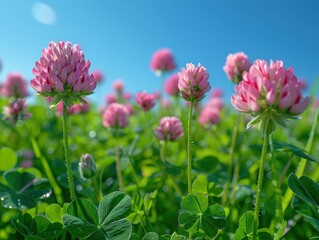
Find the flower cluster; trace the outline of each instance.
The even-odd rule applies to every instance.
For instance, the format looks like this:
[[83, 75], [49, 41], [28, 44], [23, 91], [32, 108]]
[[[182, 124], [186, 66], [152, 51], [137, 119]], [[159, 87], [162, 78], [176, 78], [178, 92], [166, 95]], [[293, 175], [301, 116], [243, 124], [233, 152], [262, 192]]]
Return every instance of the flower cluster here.
[[121, 79], [117, 79], [119, 80], [114, 81], [112, 85], [114, 90], [116, 90], [114, 91], [121, 94], [122, 93], [124, 88], [124, 84], [122, 80]]
[[101, 72], [103, 71], [98, 70], [94, 70], [92, 73], [96, 82], [99, 83], [101, 83], [103, 81], [104, 77], [103, 73]]
[[117, 101], [117, 96], [113, 93], [109, 93], [111, 94], [107, 94], [105, 98], [106, 104], [106, 105], [110, 105], [110, 104], [118, 102]]
[[265, 60], [256, 60], [248, 72], [244, 72], [242, 81], [235, 87], [236, 95], [232, 95], [231, 102], [235, 109], [241, 112], [249, 113], [256, 116], [250, 123], [248, 126], [257, 125], [257, 127], [261, 127], [263, 119], [271, 119], [273, 123], [276, 123], [285, 126], [284, 119], [288, 117], [293, 117], [303, 112], [310, 102], [310, 97], [303, 97], [301, 92], [302, 86], [300, 82], [296, 77], [292, 68], [285, 69], [282, 61], [271, 61], [269, 66]]
[[13, 101], [9, 101], [8, 106], [4, 107], [3, 110], [4, 120], [8, 120], [14, 122], [12, 123], [16, 124], [18, 120], [23, 120], [27, 119], [32, 116], [31, 115], [30, 113], [26, 113], [26, 103], [25, 99], [18, 98]]
[[113, 103], [108, 106], [107, 107], [103, 114], [103, 124], [105, 127], [118, 128], [123, 128], [127, 126], [128, 124], [128, 119], [129, 113], [127, 107], [121, 104], [117, 103]]
[[179, 92], [178, 83], [178, 75], [176, 74], [174, 74], [170, 76], [166, 81], [164, 87], [166, 93], [172, 96], [178, 96]]
[[226, 62], [223, 68], [223, 69], [230, 80], [237, 84], [242, 80], [242, 75], [244, 71], [249, 71], [251, 65], [247, 56], [243, 52], [239, 52], [234, 54], [229, 54], [227, 57]]
[[209, 75], [206, 70], [207, 69], [200, 65], [199, 63], [197, 67], [196, 67], [191, 63], [186, 64], [186, 69], [182, 67], [182, 71], [178, 73], [178, 87], [180, 91], [183, 98], [187, 101], [194, 102], [198, 102], [204, 98], [205, 94], [206, 93], [210, 91], [211, 87], [209, 81], [208, 83]]
[[175, 69], [176, 67], [172, 52], [171, 51], [171, 50], [167, 48], [163, 48], [158, 50], [153, 54], [150, 64], [150, 68], [157, 73], [160, 74], [163, 72], [167, 71], [171, 71]]
[[202, 126], [208, 126], [219, 123], [220, 121], [221, 116], [221, 112], [224, 106], [224, 103], [221, 97], [222, 97], [222, 92], [217, 89], [212, 92], [212, 93], [210, 98], [204, 106], [201, 111], [199, 116], [198, 121]]
[[96, 81], [94, 78], [93, 74], [89, 74], [90, 61], [85, 61], [84, 55], [77, 44], [73, 45], [69, 42], [50, 42], [48, 48], [44, 49], [39, 62], [36, 62], [35, 67], [32, 71], [35, 77], [35, 78], [31, 80], [31, 86], [40, 94], [46, 97], [50, 96], [53, 98], [52, 105], [55, 105], [62, 100], [64, 104], [69, 107], [75, 102], [86, 102], [82, 97], [92, 93], [96, 86]]
[[105, 99], [106, 103], [106, 107], [103, 107], [104, 110], [107, 106], [108, 106], [113, 103], [120, 103], [124, 105], [127, 109], [130, 115], [134, 113], [134, 110], [130, 101], [131, 99], [131, 94], [128, 92], [124, 92], [124, 81], [120, 79], [114, 81], [112, 85], [115, 92], [112, 92], [107, 95], [106, 95]]
[[27, 87], [27, 83], [23, 76], [20, 73], [14, 72], [10, 73], [9, 73], [1, 88], [1, 92], [3, 96], [9, 97], [20, 98], [24, 98], [28, 96]]
[[174, 141], [182, 137], [183, 135], [183, 129], [181, 121], [176, 117], [163, 117], [160, 121], [160, 122], [159, 126], [158, 126], [155, 131], [157, 139], [168, 141]]
[[154, 94], [150, 94], [145, 92], [141, 92], [136, 95], [136, 103], [141, 107], [144, 112], [148, 111], [152, 108], [154, 107], [155, 103], [155, 98]]

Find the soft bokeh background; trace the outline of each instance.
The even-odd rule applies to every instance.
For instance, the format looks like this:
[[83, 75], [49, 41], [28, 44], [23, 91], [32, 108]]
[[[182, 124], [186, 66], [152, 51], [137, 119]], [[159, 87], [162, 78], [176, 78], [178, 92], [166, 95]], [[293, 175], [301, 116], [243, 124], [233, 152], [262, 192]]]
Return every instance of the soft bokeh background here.
[[308, 81], [308, 94], [319, 74], [319, 1], [313, 0], [304, 1], [294, 0], [247, 1], [229, 0], [222, 1], [202, 0], [167, 0], [153, 1], [149, 0], [67, 1], [50, 1], [40, 2], [29, 0], [20, 1], [14, 0], [1, 0], [0, 27], [1, 31], [0, 44], [0, 57], [2, 64], [0, 78], [1, 82], [11, 70], [20, 72], [29, 80], [33, 77], [31, 72], [35, 62], [40, 58], [42, 50], [51, 41], [69, 41], [79, 44], [85, 53], [87, 59], [91, 61], [91, 70], [98, 69], [104, 71], [105, 79], [90, 98], [96, 102], [102, 104], [107, 93], [112, 91], [112, 82], [119, 78], [125, 80], [125, 89], [133, 93], [144, 90], [152, 92], [161, 88], [161, 82], [149, 68], [149, 62], [154, 51], [163, 47], [168, 47], [173, 51], [179, 70], [189, 62], [196, 64], [199, 62], [207, 68], [210, 74], [210, 81], [213, 88], [222, 88], [225, 93], [225, 99], [228, 103], [234, 87], [222, 70], [227, 54], [243, 50], [252, 61], [257, 58], [283, 60], [286, 67], [293, 66], [298, 77]]

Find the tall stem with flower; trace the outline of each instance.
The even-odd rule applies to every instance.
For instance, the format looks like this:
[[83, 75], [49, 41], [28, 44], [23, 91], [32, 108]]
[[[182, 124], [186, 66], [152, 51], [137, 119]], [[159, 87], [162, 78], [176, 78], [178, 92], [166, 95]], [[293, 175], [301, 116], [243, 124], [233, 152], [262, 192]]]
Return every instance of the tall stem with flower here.
[[154, 52], [151, 59], [150, 63], [150, 67], [152, 71], [154, 71], [156, 76], [162, 79], [161, 84], [162, 93], [164, 93], [164, 73], [166, 73], [174, 70], [176, 67], [172, 51], [168, 48], [161, 48]]
[[30, 83], [33, 88], [42, 96], [52, 98], [52, 103], [51, 107], [56, 106], [59, 102], [63, 101], [63, 134], [66, 164], [71, 200], [75, 200], [76, 198], [73, 180], [68, 146], [67, 123], [67, 108], [78, 102], [86, 103], [85, 102], [84, 96], [92, 94], [92, 93], [96, 86], [96, 82], [93, 75], [89, 73], [90, 62], [84, 60], [84, 55], [77, 44], [73, 45], [69, 42], [50, 42], [48, 48], [44, 49], [39, 62], [36, 62], [36, 66], [32, 71], [35, 77]]
[[190, 101], [188, 117], [187, 132], [187, 168], [188, 190], [188, 194], [191, 194], [191, 187], [192, 181], [191, 177], [192, 165], [191, 148], [191, 131], [192, 121], [193, 105], [193, 101]]
[[[223, 197], [224, 204], [228, 198], [229, 186], [232, 186], [231, 190], [230, 199], [232, 206], [236, 200], [234, 199], [236, 191], [235, 192], [238, 177], [239, 169], [239, 161], [234, 159], [236, 145], [239, 131], [239, 127], [241, 120], [241, 116], [237, 116], [231, 141], [230, 154], [228, 169], [229, 181], [225, 185], [225, 189]], [[229, 54], [226, 59], [226, 62], [223, 68], [227, 76], [231, 81], [237, 85], [242, 81], [242, 75], [244, 71], [249, 71], [251, 64], [246, 54], [242, 52], [238, 52], [233, 54]], [[231, 175], [232, 173], [233, 171], [233, 175]]]
[[[161, 140], [160, 145], [161, 143], [160, 155], [161, 159], [164, 164], [166, 163], [166, 148], [167, 142], [177, 141], [178, 139], [182, 137], [184, 133], [181, 121], [176, 117], [163, 117], [160, 121], [160, 125], [156, 128], [155, 133], [157, 139]], [[168, 176], [171, 180], [173, 186], [177, 193], [180, 195], [182, 194], [180, 189], [173, 178], [170, 177], [172, 176]], [[165, 168], [164, 173], [166, 176], [165, 171], [166, 173]]]
[[149, 120], [151, 119], [149, 118], [151, 117], [147, 116], [147, 112], [149, 112], [155, 105], [155, 98], [154, 94], [152, 94], [145, 92], [141, 92], [136, 95], [136, 102], [141, 109], [143, 110], [145, 119], [149, 129], [150, 129], [152, 134], [153, 134], [153, 130], [152, 132], [151, 127], [152, 126]]
[[209, 75], [204, 67], [199, 64], [196, 68], [192, 63], [187, 63], [186, 68], [182, 68], [182, 71], [178, 73], [178, 87], [180, 91], [181, 95], [186, 101], [190, 102], [188, 118], [187, 137], [187, 164], [188, 194], [191, 194], [191, 179], [192, 181], [191, 174], [192, 168], [191, 145], [191, 128], [192, 118], [193, 104], [200, 101], [204, 98], [206, 93], [211, 89], [210, 83], [208, 81]]
[[63, 104], [63, 138], [65, 154], [66, 167], [68, 180], [70, 192], [71, 199], [72, 201], [76, 199], [75, 190], [73, 179], [72, 171], [71, 166], [70, 155], [69, 150], [68, 137], [67, 128], [68, 130], [67, 108], [65, 104]]
[[111, 103], [107, 108], [103, 114], [103, 125], [108, 128], [112, 128], [114, 132], [115, 144], [115, 160], [116, 166], [117, 176], [119, 187], [120, 190], [124, 191], [123, 177], [122, 176], [120, 160], [118, 141], [118, 131], [123, 128], [125, 128], [128, 124], [128, 119], [129, 113], [127, 109], [124, 105], [117, 103]]
[[255, 127], [263, 130], [264, 138], [257, 185], [256, 203], [255, 210], [255, 224], [253, 234], [253, 239], [257, 239], [257, 230], [259, 226], [259, 216], [264, 167], [268, 145], [269, 137], [273, 132], [277, 125], [286, 126], [285, 122], [286, 118], [293, 118], [303, 112], [305, 108], [310, 104], [310, 97], [302, 97], [301, 88], [301, 83], [295, 76], [292, 68], [285, 69], [282, 61], [270, 62], [269, 66], [265, 60], [256, 60], [248, 72], [244, 72], [243, 79], [236, 88], [236, 95], [232, 95], [231, 102], [235, 109], [241, 112], [252, 114], [255, 117], [248, 123], [247, 127]]

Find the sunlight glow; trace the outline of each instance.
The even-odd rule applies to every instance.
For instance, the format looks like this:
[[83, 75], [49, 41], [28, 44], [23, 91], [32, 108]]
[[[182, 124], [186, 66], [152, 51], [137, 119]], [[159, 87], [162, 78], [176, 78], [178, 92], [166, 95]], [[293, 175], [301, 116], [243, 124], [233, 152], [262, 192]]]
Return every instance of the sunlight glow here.
[[54, 10], [53, 9], [53, 8], [46, 4], [39, 2], [38, 2], [34, 4], [32, 8], [32, 14], [35, 19], [39, 22], [46, 25], [54, 25], [56, 22], [56, 15]]

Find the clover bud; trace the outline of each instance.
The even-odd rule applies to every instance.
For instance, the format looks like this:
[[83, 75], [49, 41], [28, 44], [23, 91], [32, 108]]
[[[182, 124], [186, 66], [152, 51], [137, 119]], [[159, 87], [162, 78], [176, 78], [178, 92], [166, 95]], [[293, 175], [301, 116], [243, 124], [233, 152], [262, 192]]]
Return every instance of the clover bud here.
[[93, 158], [90, 154], [83, 154], [81, 157], [79, 164], [79, 168], [80, 176], [84, 178], [85, 179], [89, 179], [95, 176], [97, 172], [97, 167], [95, 162]]

